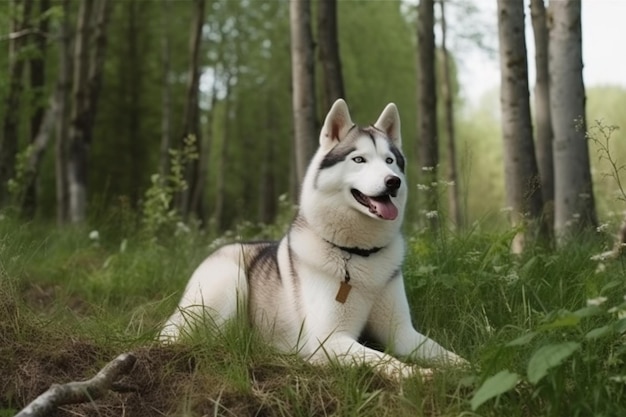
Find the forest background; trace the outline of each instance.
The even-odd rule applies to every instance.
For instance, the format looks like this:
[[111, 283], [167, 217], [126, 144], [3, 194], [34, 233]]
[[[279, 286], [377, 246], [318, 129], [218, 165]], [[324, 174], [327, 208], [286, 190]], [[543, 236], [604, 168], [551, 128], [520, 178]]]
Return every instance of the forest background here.
[[[197, 60], [199, 83], [198, 145], [201, 151], [197, 181], [202, 184], [198, 193], [201, 220], [220, 232], [244, 221], [270, 223], [276, 218], [279, 196], [286, 195], [293, 203], [298, 199], [294, 158], [288, 4], [283, 2], [252, 2], [210, 1], [206, 7]], [[166, 148], [179, 148], [189, 129], [189, 83], [192, 54], [189, 29], [198, 6], [184, 2], [118, 1], [109, 4], [106, 31], [100, 33], [104, 47], [100, 79], [86, 155], [85, 179], [88, 208], [84, 211], [92, 220], [117, 207], [140, 208], [153, 175], [166, 170]], [[507, 226], [499, 104], [497, 88], [478, 96], [476, 85], [462, 89], [457, 80], [464, 80], [463, 72], [492, 75], [497, 59], [495, 16], [483, 2], [452, 2], [448, 9], [454, 23], [449, 25], [448, 43], [451, 50], [460, 198], [468, 225], [480, 219], [483, 227]], [[20, 10], [11, 1], [0, 4], [3, 33], [16, 33], [16, 24], [32, 34], [2, 41], [13, 53], [0, 55], [0, 66], [9, 68], [9, 58], [23, 62], [19, 99], [11, 103], [9, 77], [0, 79], [0, 113], [13, 119], [18, 139], [16, 156], [41, 152], [31, 196], [18, 195], [20, 210], [38, 218], [68, 220], [58, 202], [59, 165], [66, 164], [54, 150], [55, 130], [50, 125], [39, 128], [61, 74], [60, 52], [77, 61], [73, 50], [60, 51], [64, 22], [73, 33], [78, 11], [76, 5], [45, 1], [33, 2], [28, 21], [20, 23]], [[388, 101], [397, 102], [403, 122], [404, 147], [410, 161], [417, 161], [418, 138], [416, 9], [409, 3], [369, 1], [363, 2], [339, 1], [338, 6], [338, 37], [346, 96], [355, 120], [368, 124]], [[595, 85], [587, 88], [587, 121], [601, 120], [608, 125], [621, 125], [626, 94], [623, 85]], [[622, 208], [615, 198], [615, 183], [602, 175], [609, 171], [592, 144], [591, 155], [596, 205], [603, 220], [618, 216]], [[440, 173], [447, 172], [444, 100], [439, 100]], [[420, 198], [416, 176], [417, 163], [413, 163], [409, 173], [412, 180], [409, 222], [416, 223]], [[36, 152], [27, 149], [42, 129], [48, 129], [46, 146]], [[615, 158], [620, 159], [625, 147], [621, 131], [616, 131], [612, 143]], [[327, 110], [324, 100], [317, 100], [316, 126]], [[323, 97], [320, 64], [316, 70], [318, 96]], [[446, 203], [440, 204], [442, 218], [446, 218]], [[391, 27], [395, 30], [371, 30], [375, 27]], [[437, 80], [443, 80], [439, 62]], [[16, 175], [11, 169], [7, 179]], [[437, 95], [442, 95], [442, 81]]]

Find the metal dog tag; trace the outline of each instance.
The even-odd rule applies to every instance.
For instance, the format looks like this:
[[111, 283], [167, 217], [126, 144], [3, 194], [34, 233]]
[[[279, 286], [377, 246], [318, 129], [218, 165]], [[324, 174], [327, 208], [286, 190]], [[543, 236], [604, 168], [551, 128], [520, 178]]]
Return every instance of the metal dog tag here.
[[339, 289], [335, 299], [339, 302], [343, 304], [346, 302], [347, 298], [352, 287], [349, 283], [345, 281], [341, 281]]

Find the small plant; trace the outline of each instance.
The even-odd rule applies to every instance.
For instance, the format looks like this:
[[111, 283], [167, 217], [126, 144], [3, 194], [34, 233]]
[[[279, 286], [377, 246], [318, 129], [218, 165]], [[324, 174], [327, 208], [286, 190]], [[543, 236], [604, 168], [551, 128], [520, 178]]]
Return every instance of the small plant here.
[[595, 143], [598, 148], [598, 158], [605, 161], [609, 164], [610, 172], [604, 174], [605, 178], [607, 176], [613, 178], [618, 188], [619, 194], [618, 199], [622, 201], [626, 202], [626, 192], [620, 177], [620, 173], [626, 169], [626, 164], [619, 164], [613, 155], [610, 148], [613, 133], [619, 129], [619, 127], [615, 125], [607, 125], [602, 121], [596, 120], [593, 126], [588, 129], [586, 133], [586, 138]]
[[[611, 281], [602, 288], [599, 296], [587, 300], [587, 304], [573, 311], [558, 309], [547, 313], [535, 328], [506, 343], [502, 347], [525, 359], [526, 367], [525, 371], [504, 369], [485, 379], [472, 398], [471, 406], [474, 411], [488, 401], [517, 388], [532, 391], [531, 395], [549, 411], [549, 415], [567, 415], [574, 410], [585, 415], [610, 415], [614, 404], [624, 396], [626, 377], [623, 367], [625, 350], [623, 343], [626, 326], [626, 299], [618, 300], [611, 307], [606, 294], [619, 287], [623, 287], [623, 281]], [[591, 391], [588, 396], [575, 386], [585, 380]]]
[[28, 146], [21, 152], [16, 155], [15, 168], [15, 172], [13, 177], [7, 181], [7, 187], [11, 200], [11, 205], [18, 209], [22, 202], [26, 193], [26, 189], [31, 172], [28, 167], [28, 162], [33, 151], [32, 146]]
[[176, 226], [183, 223], [180, 214], [173, 204], [175, 195], [184, 192], [189, 187], [185, 178], [186, 168], [191, 161], [198, 159], [196, 140], [195, 136], [189, 135], [184, 140], [182, 149], [169, 149], [171, 160], [170, 172], [166, 175], [156, 174], [151, 175], [151, 185], [145, 193], [145, 199], [143, 204], [142, 217], [143, 230], [149, 237], [157, 237], [160, 233], [176, 230]]

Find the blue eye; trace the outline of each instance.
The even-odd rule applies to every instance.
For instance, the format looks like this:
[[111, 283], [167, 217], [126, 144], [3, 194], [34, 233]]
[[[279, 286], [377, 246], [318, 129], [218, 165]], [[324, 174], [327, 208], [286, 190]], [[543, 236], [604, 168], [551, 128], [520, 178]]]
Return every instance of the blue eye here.
[[387, 160], [385, 160], [387, 164], [393, 164], [394, 162], [393, 158], [389, 157], [387, 158], [385, 159]]
[[366, 162], [365, 158], [361, 157], [362, 156], [358, 156], [351, 159], [358, 164], [364, 163]]

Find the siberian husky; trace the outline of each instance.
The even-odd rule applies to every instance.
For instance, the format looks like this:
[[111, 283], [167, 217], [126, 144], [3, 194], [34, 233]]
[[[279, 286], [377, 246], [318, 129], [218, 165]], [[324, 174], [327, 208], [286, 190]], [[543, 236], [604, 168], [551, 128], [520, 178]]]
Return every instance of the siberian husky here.
[[[283, 351], [294, 352], [313, 363], [367, 364], [393, 378], [411, 375], [418, 369], [395, 358], [417, 359], [432, 363], [460, 364], [464, 360], [415, 330], [412, 324], [401, 269], [404, 253], [404, 243], [400, 231], [406, 199], [405, 160], [401, 151], [400, 119], [395, 103], [388, 104], [374, 125], [361, 128], [352, 122], [346, 103], [339, 98], [333, 105], [326, 117], [319, 139], [319, 147], [309, 166], [302, 185], [299, 211], [287, 233], [280, 241], [230, 244], [219, 249], [205, 260], [193, 273], [177, 309], [163, 327], [159, 338], [164, 341], [175, 340], [188, 329], [194, 317], [207, 313], [218, 327], [242, 310], [238, 306], [245, 305], [250, 321], [267, 341]], [[362, 332], [387, 348], [388, 354], [367, 347], [358, 341]]]

